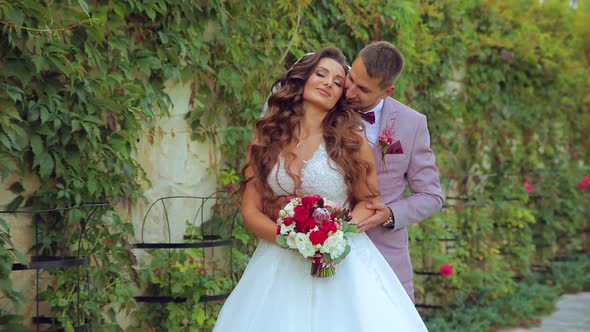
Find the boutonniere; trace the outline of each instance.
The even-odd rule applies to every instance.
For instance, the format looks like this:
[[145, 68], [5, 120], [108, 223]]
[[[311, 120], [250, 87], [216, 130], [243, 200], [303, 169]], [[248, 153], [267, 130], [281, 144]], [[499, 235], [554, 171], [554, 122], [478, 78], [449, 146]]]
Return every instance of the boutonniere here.
[[384, 161], [385, 155], [390, 154], [403, 154], [403, 149], [400, 140], [394, 140], [393, 136], [394, 126], [393, 122], [384, 128], [379, 135], [379, 139], [380, 149], [382, 161]]

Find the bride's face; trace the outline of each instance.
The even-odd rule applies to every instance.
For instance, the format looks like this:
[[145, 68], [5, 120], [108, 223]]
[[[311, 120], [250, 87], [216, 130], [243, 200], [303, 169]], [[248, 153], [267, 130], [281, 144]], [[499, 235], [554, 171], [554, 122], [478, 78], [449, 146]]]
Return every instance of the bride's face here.
[[343, 93], [345, 78], [346, 74], [342, 66], [336, 61], [330, 58], [323, 58], [318, 63], [318, 64], [304, 85], [303, 99], [305, 104], [306, 103], [312, 104], [327, 111], [333, 108], [336, 103], [341, 97]]

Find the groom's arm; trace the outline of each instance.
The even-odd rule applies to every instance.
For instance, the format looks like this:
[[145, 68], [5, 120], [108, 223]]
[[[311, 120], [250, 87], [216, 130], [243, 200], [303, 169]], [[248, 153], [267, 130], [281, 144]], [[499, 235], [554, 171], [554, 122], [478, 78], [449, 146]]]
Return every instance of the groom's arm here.
[[388, 205], [393, 212], [395, 223], [395, 229], [399, 229], [421, 221], [425, 219], [442, 208], [444, 200], [441, 188], [438, 170], [436, 166], [434, 154], [430, 146], [430, 136], [427, 125], [427, 118], [423, 116], [416, 130], [416, 135], [413, 148], [410, 155], [410, 160], [406, 176], [412, 195], [391, 203]]

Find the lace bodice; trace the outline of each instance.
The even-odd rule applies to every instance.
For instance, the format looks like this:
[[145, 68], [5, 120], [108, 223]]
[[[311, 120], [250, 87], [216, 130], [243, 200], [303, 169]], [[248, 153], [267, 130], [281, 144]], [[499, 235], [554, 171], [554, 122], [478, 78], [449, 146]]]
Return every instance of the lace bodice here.
[[[301, 189], [296, 192], [297, 196], [310, 195], [320, 195], [324, 198], [332, 202], [343, 205], [346, 200], [346, 195], [347, 187], [343, 176], [338, 169], [336, 164], [330, 160], [324, 144], [322, 143], [311, 158], [305, 162], [301, 176]], [[271, 188], [276, 195], [292, 195], [294, 191], [295, 182], [288, 174], [285, 168], [285, 162], [282, 156], [281, 156], [269, 175], [267, 180]]]

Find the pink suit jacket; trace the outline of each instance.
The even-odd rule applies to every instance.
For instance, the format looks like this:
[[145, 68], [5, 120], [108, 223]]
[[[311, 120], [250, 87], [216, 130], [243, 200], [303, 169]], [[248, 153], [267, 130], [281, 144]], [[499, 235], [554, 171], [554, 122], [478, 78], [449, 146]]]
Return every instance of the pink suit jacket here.
[[[391, 230], [380, 227], [375, 227], [367, 231], [368, 235], [383, 255], [396, 274], [411, 299], [414, 300], [413, 273], [408, 246], [408, 235], [407, 226], [421, 221], [440, 209], [444, 201], [434, 154], [430, 147], [430, 136], [427, 126], [427, 117], [421, 114], [392, 98], [388, 97], [384, 101], [384, 105], [381, 113], [380, 134], [388, 126], [394, 125], [393, 134], [394, 141], [400, 141], [404, 153], [396, 154], [386, 154], [382, 160], [379, 143], [375, 144], [374, 151], [379, 186], [382, 202], [386, 204], [392, 209], [395, 220], [395, 229]], [[405, 186], [409, 186], [412, 196], [404, 197]]]

